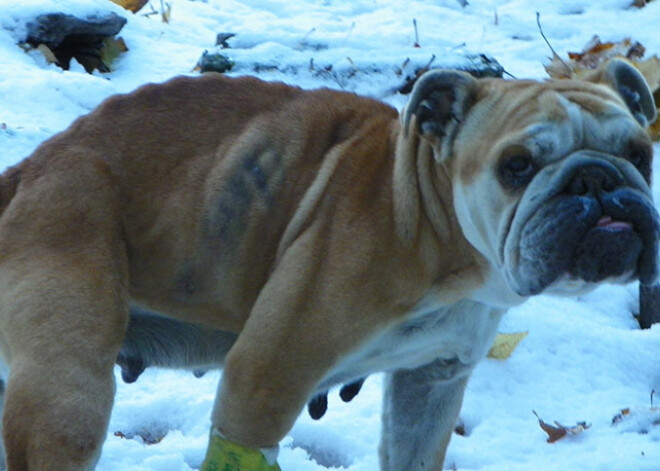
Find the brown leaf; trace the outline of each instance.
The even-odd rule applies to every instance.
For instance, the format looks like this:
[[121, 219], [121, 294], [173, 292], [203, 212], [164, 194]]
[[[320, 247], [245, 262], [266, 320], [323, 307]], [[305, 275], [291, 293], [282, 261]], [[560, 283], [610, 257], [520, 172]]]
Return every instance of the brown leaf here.
[[556, 79], [571, 78], [579, 78], [580, 74], [596, 69], [615, 57], [624, 57], [632, 61], [639, 61], [643, 56], [645, 52], [645, 47], [640, 43], [629, 38], [625, 38], [619, 42], [610, 42], [602, 43], [599, 36], [595, 35], [584, 47], [582, 52], [568, 52], [568, 60], [563, 60], [554, 53], [550, 64], [546, 66], [546, 70], [551, 77]]
[[540, 426], [548, 435], [547, 443], [553, 443], [562, 438], [567, 434], [566, 430], [561, 428], [555, 427], [543, 421], [538, 415], [534, 410], [533, 413], [537, 417]]
[[579, 422], [574, 426], [567, 427], [555, 421], [555, 425], [554, 426], [547, 423], [542, 420], [534, 410], [533, 413], [537, 418], [540, 426], [548, 435], [547, 443], [553, 443], [568, 435], [572, 436], [581, 434], [583, 432], [592, 426], [584, 422]]

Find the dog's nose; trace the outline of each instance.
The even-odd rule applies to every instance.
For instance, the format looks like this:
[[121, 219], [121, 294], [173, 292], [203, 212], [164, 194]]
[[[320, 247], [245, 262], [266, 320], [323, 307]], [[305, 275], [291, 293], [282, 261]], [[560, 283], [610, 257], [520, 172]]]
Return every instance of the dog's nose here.
[[569, 181], [566, 190], [567, 194], [578, 196], [592, 195], [599, 194], [603, 192], [611, 192], [623, 183], [623, 179], [617, 170], [609, 164], [602, 163], [595, 163], [578, 168]]

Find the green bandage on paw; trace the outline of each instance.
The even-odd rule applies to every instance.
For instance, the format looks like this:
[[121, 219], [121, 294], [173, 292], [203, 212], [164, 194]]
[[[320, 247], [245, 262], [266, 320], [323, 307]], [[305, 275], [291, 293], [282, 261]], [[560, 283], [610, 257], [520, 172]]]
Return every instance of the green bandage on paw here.
[[206, 457], [199, 471], [281, 471], [277, 463], [270, 465], [263, 453], [260, 449], [249, 448], [238, 445], [227, 440], [216, 433], [212, 433], [210, 439]]

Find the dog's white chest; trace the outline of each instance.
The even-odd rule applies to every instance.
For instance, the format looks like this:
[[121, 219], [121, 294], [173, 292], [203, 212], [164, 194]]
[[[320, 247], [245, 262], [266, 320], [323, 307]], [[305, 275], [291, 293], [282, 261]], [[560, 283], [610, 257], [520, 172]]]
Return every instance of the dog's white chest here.
[[423, 301], [401, 322], [392, 326], [373, 337], [360, 348], [342, 360], [323, 381], [322, 388], [326, 389], [335, 384], [346, 382], [378, 372], [402, 369], [413, 369], [439, 359], [445, 361], [447, 366], [446, 377], [450, 379], [458, 375], [468, 373], [486, 354], [496, 334], [498, 325], [505, 310], [472, 301], [465, 300], [451, 306], [439, 306]]

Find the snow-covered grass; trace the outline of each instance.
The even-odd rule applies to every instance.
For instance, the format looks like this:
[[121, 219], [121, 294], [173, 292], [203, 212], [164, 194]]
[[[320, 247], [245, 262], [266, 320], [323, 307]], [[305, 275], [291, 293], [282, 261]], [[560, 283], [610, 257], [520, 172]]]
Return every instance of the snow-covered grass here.
[[[460, 53], [484, 53], [494, 56], [513, 77], [545, 78], [543, 63], [550, 54], [537, 29], [535, 12], [539, 11], [546, 36], [561, 55], [580, 49], [595, 34], [614, 42], [630, 36], [645, 45], [649, 55], [660, 52], [660, 0], [641, 10], [626, 8], [632, 0], [473, 0], [463, 9], [456, 0], [172, 0], [171, 24], [127, 12], [105, 0], [0, 0], [0, 167], [11, 165], [27, 155], [41, 142], [110, 95], [129, 91], [146, 82], [161, 81], [175, 75], [190, 73], [204, 50], [212, 50], [217, 32], [237, 33], [226, 53], [237, 63], [232, 75], [253, 74], [306, 87], [330, 86], [373, 96], [400, 107], [406, 99], [393, 92], [416, 67], [428, 63], [435, 54], [435, 64], [452, 65]], [[538, 296], [507, 314], [500, 329], [504, 332], [530, 331], [508, 361], [486, 360], [477, 368], [468, 388], [462, 414], [467, 436], [453, 436], [446, 463], [450, 470], [660, 470], [660, 425], [649, 425], [650, 392], [660, 389], [660, 326], [641, 332], [632, 316], [638, 309], [637, 286], [605, 286], [577, 300]], [[98, 470], [174, 471], [198, 468], [205, 452], [211, 406], [220, 374], [214, 371], [199, 379], [185, 372], [149, 370], [133, 385], [123, 385], [119, 376], [115, 408]], [[343, 404], [332, 391], [328, 414], [316, 423], [303, 413], [283, 443], [279, 462], [285, 471], [315, 471], [338, 467], [353, 471], [376, 471], [380, 413], [381, 377], [369, 377], [361, 393], [349, 404]], [[37, 14], [60, 11], [82, 14], [113, 10], [129, 19], [121, 34], [130, 50], [115, 63], [112, 73], [87, 75], [77, 63], [67, 73], [47, 63], [37, 52], [25, 52], [15, 44], [24, 39], [25, 23]], [[550, 423], [555, 419], [567, 427], [583, 420], [592, 425], [586, 432], [549, 445], [531, 410]], [[616, 426], [612, 418], [625, 406], [637, 409]], [[417, 20], [420, 48], [414, 48], [413, 18]], [[165, 436], [152, 446], [143, 442], [140, 435], [152, 440]]]

